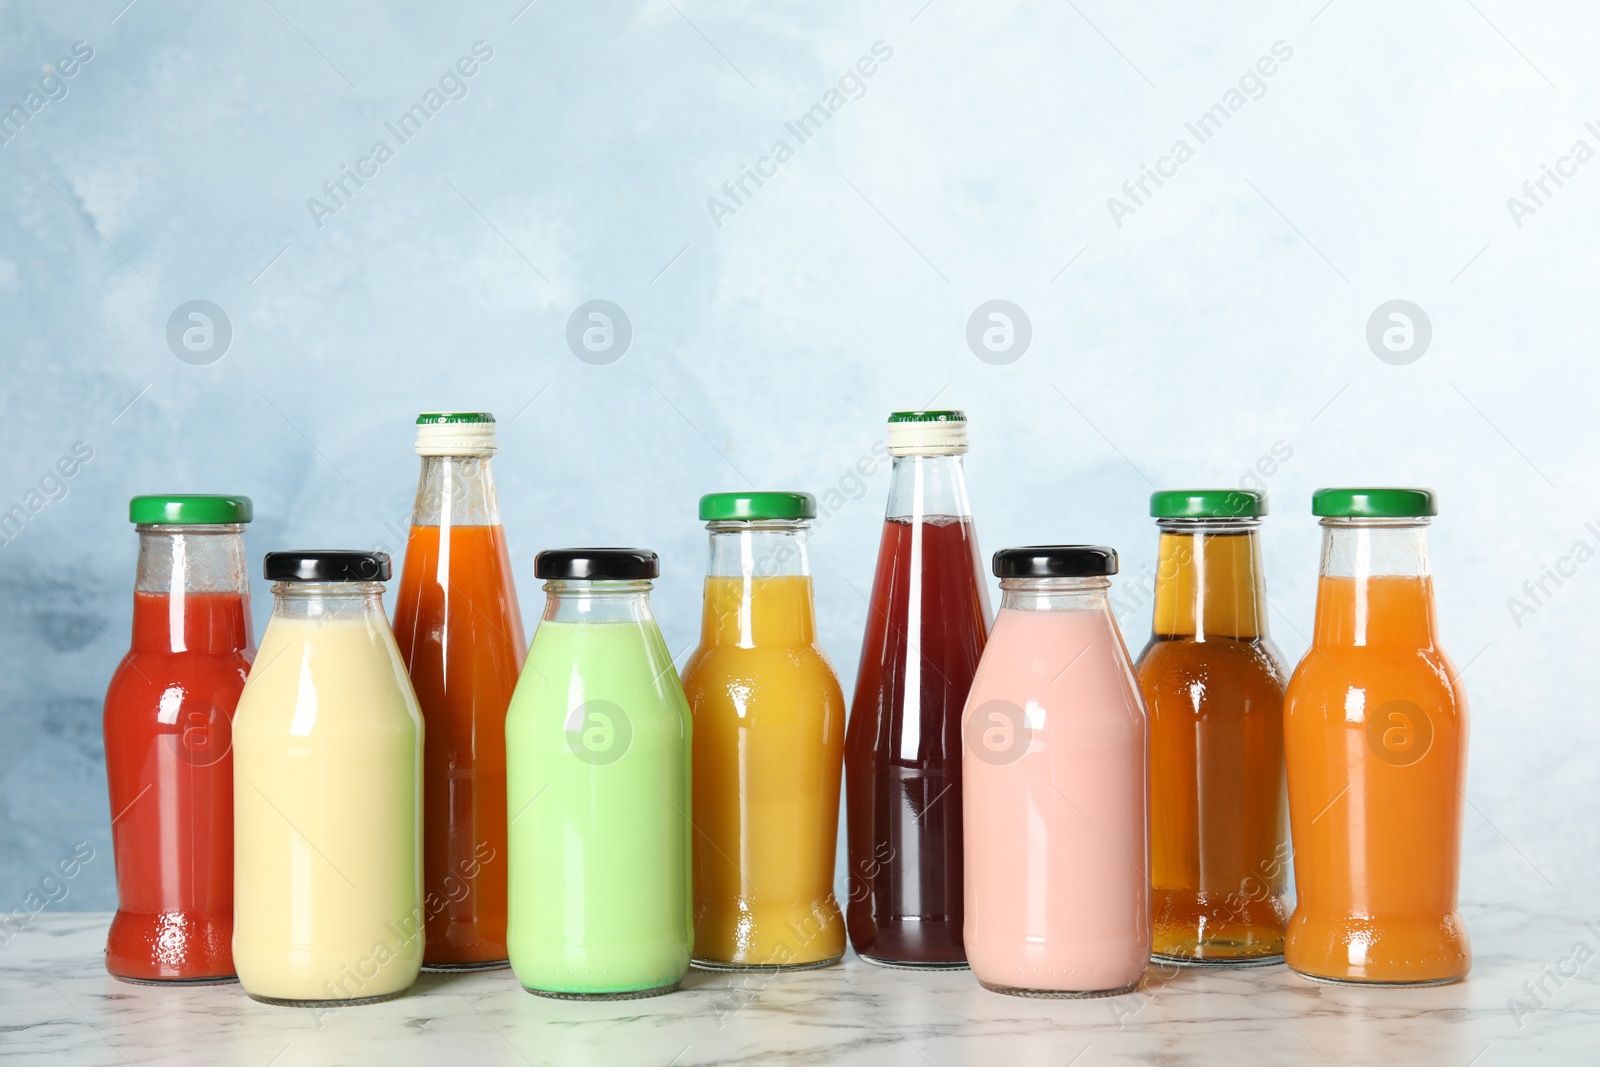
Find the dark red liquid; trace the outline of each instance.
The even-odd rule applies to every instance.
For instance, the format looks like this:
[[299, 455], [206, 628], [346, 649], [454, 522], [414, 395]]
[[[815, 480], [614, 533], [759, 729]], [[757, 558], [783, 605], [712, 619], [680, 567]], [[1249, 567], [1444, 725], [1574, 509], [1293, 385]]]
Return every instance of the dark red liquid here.
[[113, 676], [105, 702], [104, 733], [119, 906], [108, 935], [106, 966], [114, 976], [143, 981], [211, 980], [232, 976], [233, 846], [231, 720], [254, 652], [246, 601], [241, 594], [203, 593], [174, 598], [163, 594], [135, 593], [132, 647]]
[[[850, 870], [847, 928], [857, 954], [878, 961], [910, 965], [958, 965], [964, 962], [962, 865], [961, 714], [987, 635], [988, 601], [971, 520], [937, 515], [919, 524], [892, 519], [885, 523], [846, 742], [845, 769]], [[920, 611], [912, 614], [912, 601], [920, 596]], [[913, 549], [920, 539], [920, 560]]]

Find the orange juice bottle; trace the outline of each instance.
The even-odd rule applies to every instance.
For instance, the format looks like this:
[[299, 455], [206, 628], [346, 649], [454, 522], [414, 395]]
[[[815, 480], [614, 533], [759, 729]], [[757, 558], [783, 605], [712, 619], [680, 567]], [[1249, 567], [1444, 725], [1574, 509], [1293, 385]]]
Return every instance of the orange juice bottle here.
[[418, 416], [415, 450], [421, 458], [421, 473], [396, 606], [393, 628], [425, 722], [423, 780], [424, 967], [430, 970], [472, 970], [506, 965], [507, 957], [508, 882], [505, 718], [527, 649], [491, 467], [496, 448], [494, 416], [487, 412], [428, 412]]
[[1425, 533], [1437, 506], [1427, 489], [1343, 489], [1317, 490], [1312, 505], [1325, 530], [1312, 646], [1290, 680], [1285, 706], [1285, 752], [1298, 902], [1287, 933], [1286, 961], [1297, 973], [1320, 980], [1379, 985], [1430, 985], [1458, 981], [1471, 967], [1468, 937], [1456, 908], [1467, 739], [1467, 702], [1452, 664], [1439, 647]]
[[815, 512], [815, 499], [801, 492], [714, 493], [701, 498], [700, 515], [710, 530], [710, 564], [705, 586], [701, 642], [684, 669], [681, 682], [693, 713], [694, 965], [714, 969], [799, 969], [832, 963], [844, 954], [845, 926], [833, 886], [845, 720], [843, 695], [831, 665], [816, 642], [812, 585], [806, 557], [805, 531]]

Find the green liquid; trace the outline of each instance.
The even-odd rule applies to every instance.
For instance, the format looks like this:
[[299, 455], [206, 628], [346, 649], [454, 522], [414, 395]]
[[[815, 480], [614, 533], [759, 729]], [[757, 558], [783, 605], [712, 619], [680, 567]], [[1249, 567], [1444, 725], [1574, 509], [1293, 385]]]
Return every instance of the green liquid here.
[[688, 969], [692, 943], [690, 780], [690, 712], [666, 646], [655, 623], [621, 622], [563, 623], [540, 622], [506, 719], [509, 834], [509, 959], [525, 988], [550, 993], [605, 996], [657, 990], [678, 984]]

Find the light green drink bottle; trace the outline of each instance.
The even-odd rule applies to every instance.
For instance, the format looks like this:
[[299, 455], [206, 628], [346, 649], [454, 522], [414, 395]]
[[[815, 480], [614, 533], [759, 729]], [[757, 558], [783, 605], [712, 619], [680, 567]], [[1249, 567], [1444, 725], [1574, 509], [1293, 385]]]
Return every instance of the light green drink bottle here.
[[509, 839], [508, 951], [517, 978], [530, 993], [563, 998], [624, 998], [657, 995], [677, 988], [689, 966], [692, 946], [690, 712], [671, 658], [649, 607], [649, 592], [660, 567], [656, 553], [636, 549], [554, 549], [537, 554], [535, 574], [544, 581], [547, 603], [508, 711], [506, 720]]

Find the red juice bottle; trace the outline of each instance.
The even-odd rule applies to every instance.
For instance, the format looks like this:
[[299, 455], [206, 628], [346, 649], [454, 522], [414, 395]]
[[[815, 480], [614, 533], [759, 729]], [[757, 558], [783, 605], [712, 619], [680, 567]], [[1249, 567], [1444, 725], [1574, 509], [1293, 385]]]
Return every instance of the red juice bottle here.
[[961, 456], [967, 451], [966, 418], [960, 411], [908, 411], [890, 416], [888, 444], [893, 463], [890, 493], [846, 741], [845, 774], [848, 815], [849, 889], [847, 928], [856, 953], [869, 963], [908, 968], [965, 967], [963, 940], [962, 711], [987, 636], [990, 614], [982, 564], [965, 488]]
[[232, 717], [254, 653], [242, 534], [253, 513], [249, 498], [204, 494], [133, 497], [129, 511], [140, 537], [131, 646], [111, 680], [104, 707], [104, 737], [119, 907], [109, 929], [105, 963], [112, 976], [135, 982], [215, 982], [233, 978], [233, 800]]

